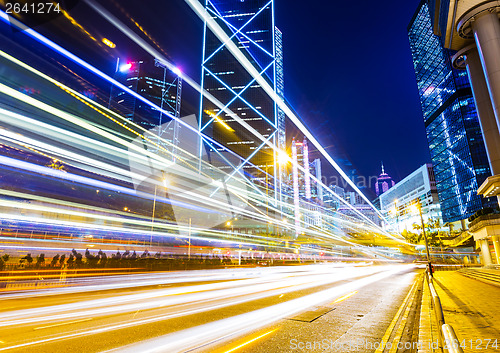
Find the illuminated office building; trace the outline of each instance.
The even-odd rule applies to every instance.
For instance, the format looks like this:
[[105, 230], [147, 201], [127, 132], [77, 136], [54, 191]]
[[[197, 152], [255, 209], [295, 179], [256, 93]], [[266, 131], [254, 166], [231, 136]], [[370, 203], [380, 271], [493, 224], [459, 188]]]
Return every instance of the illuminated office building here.
[[389, 190], [380, 196], [381, 211], [386, 217], [387, 222], [386, 226], [388, 231], [400, 233], [404, 230], [409, 231], [413, 231], [413, 224], [420, 224], [420, 215], [413, 210], [414, 204], [420, 203], [421, 207], [424, 223], [429, 224], [433, 221], [443, 226], [442, 215], [439, 202], [434, 172], [431, 164], [425, 164], [406, 177]]
[[[235, 118], [242, 119], [273, 145], [285, 151], [285, 116], [263, 89], [230, 52], [227, 45], [219, 40], [205, 23], [204, 46], [202, 69], [202, 87], [222, 104], [224, 109], [203, 96], [201, 101], [200, 122], [200, 130], [228, 149], [238, 154], [243, 159], [238, 161], [245, 175], [254, 181], [267, 182], [275, 189], [279, 186], [279, 177], [272, 148], [238, 123]], [[274, 26], [274, 11], [273, 0], [250, 0], [242, 1], [214, 0], [205, 4], [208, 13], [232, 40], [279, 96], [283, 97], [284, 82], [283, 77], [282, 33]], [[211, 153], [218, 154], [223, 162], [227, 154], [221, 153], [224, 149], [211, 144]], [[231, 170], [235, 168], [227, 160], [216, 166], [222, 169]], [[266, 171], [272, 178], [265, 178]]]
[[[147, 61], [137, 61], [125, 62], [117, 65], [117, 69], [115, 75], [115, 79], [133, 91], [144, 97], [168, 113], [176, 117], [180, 117], [182, 84], [182, 80], [177, 74], [172, 72], [158, 62], [153, 60]], [[117, 87], [113, 86], [111, 92], [111, 96], [110, 103], [112, 108], [120, 112], [123, 116], [146, 129], [151, 130], [163, 125], [168, 133], [164, 134], [172, 142], [178, 138], [179, 128], [179, 124], [166, 114], [156, 109]]]
[[[315, 159], [314, 159], [310, 166], [312, 176], [313, 174], [317, 180], [322, 181], [322, 176], [321, 159], [317, 158]], [[310, 184], [312, 184], [311, 189], [312, 197], [317, 199], [319, 202], [323, 201], [324, 194], [322, 185], [321, 185], [315, 181]]]
[[[292, 178], [297, 177], [297, 181], [299, 189], [299, 195], [301, 199], [305, 199], [310, 200], [313, 196], [313, 191], [315, 199], [317, 196], [317, 188], [312, 186], [317, 184], [311, 182], [311, 175], [316, 175], [318, 171], [311, 167], [313, 166], [317, 166], [317, 162], [310, 163], [309, 148], [307, 139], [304, 138], [302, 141], [296, 141], [294, 138], [293, 142], [297, 148], [293, 149], [292, 147], [292, 154], [294, 150], [296, 153], [295, 157], [292, 155], [292, 160], [296, 157], [297, 163], [304, 169], [298, 171], [297, 176], [292, 173]], [[319, 169], [320, 174], [322, 169]]]
[[465, 219], [480, 209], [494, 205], [495, 201], [491, 199], [483, 199], [477, 195], [478, 186], [490, 175], [490, 169], [476, 109], [466, 71], [453, 69], [451, 61], [454, 51], [444, 48], [441, 39], [434, 31], [432, 23], [433, 16], [429, 2], [424, 0], [420, 4], [408, 28], [408, 33], [425, 126], [442, 214], [443, 222], [452, 222]]
[[382, 173], [379, 175], [375, 184], [375, 191], [377, 195], [378, 196], [379, 196], [387, 191], [392, 187], [396, 184], [395, 183], [391, 177], [385, 172], [384, 166], [382, 163]]

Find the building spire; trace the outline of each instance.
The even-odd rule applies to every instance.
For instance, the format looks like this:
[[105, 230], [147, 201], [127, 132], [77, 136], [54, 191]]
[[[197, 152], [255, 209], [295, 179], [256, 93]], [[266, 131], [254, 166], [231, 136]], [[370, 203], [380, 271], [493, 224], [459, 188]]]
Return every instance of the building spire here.
[[381, 161], [382, 173], [383, 175], [385, 172], [383, 162], [384, 161]]

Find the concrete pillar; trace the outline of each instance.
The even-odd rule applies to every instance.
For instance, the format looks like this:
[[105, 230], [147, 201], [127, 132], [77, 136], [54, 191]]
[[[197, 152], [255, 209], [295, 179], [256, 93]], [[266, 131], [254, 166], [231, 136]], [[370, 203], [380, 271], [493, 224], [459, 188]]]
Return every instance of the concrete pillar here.
[[467, 66], [467, 70], [472, 89], [478, 115], [485, 143], [492, 175], [496, 175], [500, 174], [500, 133], [488, 92], [488, 87], [484, 75], [479, 54], [477, 48], [472, 48], [466, 52], [466, 58], [465, 62]]
[[474, 18], [472, 25], [475, 41], [478, 49], [487, 83], [493, 109], [496, 117], [497, 123], [500, 127], [500, 22], [496, 11], [485, 11]]
[[487, 239], [485, 238], [479, 240], [480, 246], [481, 247], [482, 261], [484, 266], [492, 265], [492, 261], [491, 254], [489, 248], [489, 244]]
[[492, 237], [495, 254], [496, 259], [496, 263], [500, 265], [500, 238], [499, 236], [496, 236]]

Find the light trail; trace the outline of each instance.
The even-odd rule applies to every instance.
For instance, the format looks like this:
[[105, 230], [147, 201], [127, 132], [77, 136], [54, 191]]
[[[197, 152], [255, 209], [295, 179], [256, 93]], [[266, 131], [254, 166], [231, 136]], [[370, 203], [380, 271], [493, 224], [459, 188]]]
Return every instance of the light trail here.
[[[49, 77], [47, 77], [39, 72], [6, 54], [7, 53], [0, 52], [0, 54], [11, 61], [36, 74], [60, 87], [66, 91], [72, 93], [73, 96], [77, 93], [71, 91], [70, 89], [65, 87], [61, 84], [54, 80]], [[22, 120], [23, 117], [18, 114], [15, 114], [4, 111], [5, 115], [13, 116], [17, 120]], [[75, 142], [79, 142], [79, 138], [85, 139], [85, 137], [81, 136], [75, 136], [76, 140], [72, 139], [73, 145]], [[91, 148], [93, 141], [87, 138], [90, 145], [86, 145]], [[208, 202], [213, 205], [213, 199], [209, 199]], [[7, 93], [12, 93], [12, 90], [6, 89]], [[95, 142], [99, 145], [99, 140]], [[264, 200], [260, 203], [264, 205]], [[121, 144], [127, 145], [125, 142]], [[166, 163], [170, 163], [170, 161], [166, 161]], [[24, 120], [29, 119], [24, 117]], [[263, 219], [264, 216], [261, 212]], [[46, 110], [50, 110], [47, 107]], [[36, 123], [39, 125], [41, 123]], [[82, 98], [86, 99], [85, 97]], [[64, 134], [63, 137], [64, 140]], [[15, 97], [18, 98], [20, 97]]]
[[[175, 306], [190, 303], [200, 303], [212, 300], [227, 300], [245, 295], [261, 293], [261, 298], [322, 285], [329, 284], [359, 276], [368, 276], [383, 270], [371, 267], [361, 268], [344, 269], [333, 277], [331, 273], [320, 273], [309, 272], [307, 276], [299, 273], [297, 278], [290, 278], [289, 273], [276, 274], [262, 278], [258, 278], [192, 286], [187, 286], [173, 289], [151, 290], [145, 293], [117, 296], [105, 299], [82, 301], [71, 304], [65, 304], [47, 307], [40, 309], [29, 309], [5, 313], [0, 320], [0, 327], [16, 326], [49, 321], [55, 321], [88, 316], [96, 317], [106, 315]], [[52, 313], [68, 312], [64, 314], [52, 314]], [[86, 309], [79, 311], [74, 310]]]
[[[0, 347], [0, 351], [22, 348], [105, 333], [206, 312], [270, 297], [277, 297], [286, 293], [303, 290], [317, 286], [323, 286], [349, 279], [353, 281], [295, 299], [207, 324], [180, 331], [155, 339], [124, 347], [124, 352], [136, 348], [141, 352], [150, 350], [171, 352], [184, 343], [189, 333], [194, 334], [189, 345], [196, 346], [204, 345], [266, 326], [275, 321], [324, 302], [331, 301], [332, 297], [340, 297], [369, 284], [403, 271], [411, 270], [411, 266], [345, 267], [329, 265], [274, 268], [255, 270], [242, 269], [226, 271], [198, 271], [210, 276], [198, 276], [202, 281], [213, 280], [219, 275], [233, 275], [238, 278], [259, 276], [252, 279], [245, 279], [158, 290], [150, 290], [134, 294], [118, 295], [109, 294], [108, 298], [101, 299], [79, 300], [73, 303], [2, 312], [1, 327], [15, 326], [17, 330], [25, 330], [40, 322], [47, 323], [34, 328], [47, 328], [75, 324], [91, 316], [94, 323], [92, 328], [78, 328], [54, 335], [39, 338], [35, 335], [29, 342], [23, 337], [23, 342], [11, 342], [9, 346]], [[100, 318], [109, 317], [109, 305], [114, 309], [123, 309], [113, 315], [141, 312], [141, 317], [126, 318], [125, 322], [118, 316], [119, 323], [102, 322]], [[166, 279], [177, 280], [183, 277], [175, 274], [156, 275], [157, 282]], [[151, 311], [143, 309], [151, 300], [155, 301]], [[105, 287], [89, 284], [97, 291]], [[241, 290], [242, 283], [246, 283], [247, 292]], [[131, 281], [131, 288], [138, 283]], [[118, 282], [123, 276], [116, 276]], [[58, 288], [53, 291], [60, 291], [64, 288]]]
[[277, 331], [279, 329], [274, 329], [265, 333], [243, 343], [235, 347], [224, 352], [225, 353], [229, 353], [233, 352], [258, 340], [273, 333]]
[[[93, 125], [83, 122], [83, 120], [74, 120], [75, 117], [71, 118], [71, 115], [57, 110], [41, 102], [37, 102], [36, 100], [30, 100], [31, 97], [21, 94], [7, 87], [2, 87], [4, 91], [14, 96], [18, 99], [22, 100], [39, 108], [63, 118], [85, 128], [85, 129], [106, 137], [115, 142], [118, 142], [125, 146], [130, 146], [128, 142], [121, 141], [114, 136], [101, 129], [100, 130]], [[290, 227], [277, 220], [271, 219], [260, 210], [257, 209], [252, 203], [261, 207], [269, 207], [270, 200], [273, 198], [265, 199], [260, 198], [258, 193], [244, 195], [248, 197], [247, 205], [255, 211], [251, 212], [241, 209], [236, 211], [242, 214], [249, 216], [248, 217], [262, 221], [266, 224], [268, 220], [271, 222], [285, 228]], [[307, 233], [311, 235], [342, 242], [348, 244], [356, 245], [343, 237], [334, 234], [326, 230], [319, 231], [308, 229]], [[90, 103], [87, 97], [80, 96], [66, 88], [62, 87], [60, 83], [52, 81], [50, 81], [74, 97], [84, 101], [88, 103], [88, 105], [95, 105], [95, 102]], [[344, 220], [340, 218], [329, 218], [332, 220], [345, 226], [349, 226], [350, 221], [354, 228], [367, 227], [363, 225], [355, 225], [355, 221]], [[153, 155], [157, 161], [159, 157], [153, 154], [143, 157], [139, 154], [147, 152], [143, 150], [138, 149], [135, 157], [139, 159], [145, 158], [149, 158]], [[228, 189], [235, 195], [241, 198], [242, 196], [239, 189], [229, 185]], [[311, 249], [309, 250], [317, 253], [322, 252], [331, 252], [327, 249]], [[63, 49], [51, 42], [43, 41], [43, 43], [52, 47]], [[368, 248], [361, 250], [368, 254], [374, 254], [375, 252]], [[187, 198], [195, 196], [200, 196], [186, 191], [185, 196]], [[207, 204], [213, 204], [213, 200], [209, 198], [205, 198], [204, 201]], [[32, 37], [39, 39], [45, 37], [42, 37], [35, 32], [35, 34], [31, 33]], [[256, 190], [256, 186], [245, 181], [244, 185], [250, 186]], [[184, 231], [189, 230], [184, 225], [176, 228]], [[279, 213], [281, 212], [278, 207], [270, 207], [275, 212]], [[99, 108], [97, 111], [101, 114], [108, 115], [112, 113], [104, 113], [100, 110], [107, 108]], [[170, 202], [170, 199], [159, 198], [160, 202]], [[91, 159], [86, 159], [86, 164], [90, 165], [92, 161]], [[393, 236], [383, 231], [381, 233], [389, 237]], [[77, 160], [83, 156], [73, 156], [73, 158]], [[183, 207], [192, 207], [192, 205], [184, 204]], [[101, 164], [101, 168], [106, 168], [106, 164]], [[50, 149], [47, 144], [44, 149], [46, 150]], [[165, 163], [165, 160], [160, 159], [160, 163]], [[305, 221], [301, 219], [301, 227]], [[29, 70], [37, 74], [34, 69]], [[151, 195], [144, 197], [151, 199]], [[115, 169], [114, 172], [119, 172], [119, 169]], [[288, 205], [282, 205], [280, 206], [291, 207]], [[7, 58], [7, 54], [2, 55]], [[380, 233], [380, 228], [376, 230]], [[306, 208], [302, 211], [307, 212]], [[24, 68], [28, 69], [26, 64]], [[329, 215], [324, 217], [328, 219]], [[400, 239], [394, 238], [396, 240], [400, 241]], [[37, 144], [33, 141], [33, 145]], [[60, 149], [59, 152], [64, 153]], [[224, 232], [220, 232], [221, 236]], [[239, 240], [235, 238], [233, 241]], [[311, 178], [314, 179], [314, 178], [311, 174]], [[263, 196], [261, 191], [260, 196]], [[234, 237], [234, 232], [231, 233]], [[81, 65], [79, 61], [76, 62]], [[361, 216], [366, 218], [363, 214]], [[88, 69], [88, 63], [86, 67]], [[268, 239], [272, 239], [270, 236]], [[45, 77], [43, 78], [50, 79]]]
[[317, 306], [330, 301], [332, 297], [339, 297], [373, 283], [407, 270], [413, 266], [402, 266], [398, 268], [386, 268], [379, 273], [348, 283], [298, 298], [257, 310], [180, 331], [115, 350], [124, 353], [140, 352], [145, 353], [188, 351], [239, 335], [241, 335], [272, 324], [280, 320], [306, 310], [312, 306]]
[[[261, 76], [255, 67], [237, 46], [229, 37], [226, 33], [217, 23], [212, 16], [208, 13], [200, 2], [196, 0], [185, 0], [186, 2], [203, 21], [207, 24], [210, 29], [228, 49], [234, 57], [260, 85], [268, 95], [285, 113], [300, 130], [314, 145], [322, 155], [337, 171], [360, 196], [372, 207], [382, 220], [386, 219], [357, 187], [353, 181], [351, 180], [326, 151], [312, 133], [310, 133], [300, 120], [286, 104], [277, 94], [267, 81]], [[86, 0], [86, 3], [95, 4], [93, 0]], [[271, 145], [272, 149], [276, 149], [275, 145]]]
[[[131, 39], [156, 58], [162, 61], [168, 67], [176, 67], [171, 63], [167, 59], [138, 36], [101, 6], [92, 0], [87, 0], [88, 4]], [[198, 91], [219, 107], [222, 111], [226, 111], [236, 121], [270, 147], [277, 153], [281, 152], [263, 136], [211, 95], [205, 91], [193, 80], [184, 75], [185, 81]], [[409, 245], [402, 236], [394, 236], [383, 229], [358, 210], [341, 198], [326, 185], [322, 181], [311, 175], [310, 178], [327, 190], [336, 198], [368, 223], [377, 228], [379, 232], [396, 241]], [[361, 192], [327, 153], [324, 149], [318, 148], [319, 142], [313, 139], [313, 143], [315, 143], [320, 152], [326, 154], [325, 158], [336, 168], [342, 176], [371, 206], [384, 221], [385, 219], [380, 213]], [[289, 108], [284, 112], [290, 112], [294, 116], [290, 116], [299, 128], [307, 130]], [[307, 173], [301, 165], [296, 166], [303, 172]], [[235, 49], [239, 53], [241, 53], [237, 47], [231, 42]], [[278, 98], [278, 102], [286, 106], [282, 100]], [[275, 101], [277, 97], [271, 96]], [[242, 53], [239, 57], [245, 57]], [[307, 137], [311, 133], [306, 133]], [[278, 207], [276, 211], [280, 212]], [[256, 80], [255, 74], [253, 79]], [[263, 77], [259, 77], [264, 81]], [[253, 67], [250, 63], [247, 64]], [[270, 88], [274, 95], [272, 88]]]
[[39, 330], [56, 327], [73, 324], [76, 323], [84, 322], [92, 320], [92, 318], [88, 318], [84, 319], [77, 320], [61, 323], [55, 324], [39, 327], [33, 328], [33, 330]]
[[[44, 289], [33, 292], [2, 294], [0, 300], [9, 299], [19, 297], [25, 298], [52, 295], [59, 295], [97, 291], [104, 291], [131, 288], [135, 288], [164, 285], [170, 285], [180, 283], [236, 280], [240, 279], [257, 278], [262, 279], [271, 275], [278, 275], [282, 273], [290, 273], [291, 267], [279, 267], [263, 268], [247, 268], [233, 269], [228, 271], [224, 269], [214, 270], [195, 270], [187, 272], [167, 273], [130, 274], [125, 277], [122, 276], [116, 276], [96, 277], [92, 279], [92, 284], [80, 282], [75, 282], [75, 284], [83, 284], [79, 286]], [[353, 264], [345, 264], [329, 264], [328, 268], [334, 270], [337, 268], [352, 268]], [[303, 265], [300, 270], [306, 273], [314, 270], [319, 272], [318, 266], [308, 265]], [[127, 281], [123, 281], [126, 277]]]
[[[176, 67], [159, 52], [132, 31], [108, 11], [99, 4], [92, 0], [86, 0], [87, 4], [137, 44], [155, 58], [159, 60], [167, 67], [172, 70]], [[191, 78], [184, 74], [182, 77], [188, 84], [218, 107], [222, 111], [224, 111], [247, 130], [269, 146], [276, 153], [282, 152], [257, 131], [226, 106], [205, 90]], [[320, 180], [311, 175], [311, 179], [327, 190], [337, 199], [366, 221], [374, 226], [387, 236], [397, 241], [402, 241], [402, 239], [393, 236], [374, 223], [367, 217], [344, 200]], [[342, 170], [327, 153], [323, 148], [318, 148], [319, 143], [313, 138], [313, 143], [341, 175], [371, 206], [384, 221], [385, 219], [381, 214], [361, 192]], [[275, 98], [276, 95], [264, 78], [260, 77], [258, 73], [255, 75], [256, 70], [251, 63], [247, 62], [253, 69], [250, 73], [256, 81], [264, 81], [266, 85], [273, 93], [271, 97], [278, 104], [286, 105], [279, 97]], [[295, 119], [291, 120], [302, 130], [303, 128], [307, 132], [306, 136], [311, 135], [304, 126], [287, 106], [285, 113], [290, 112]], [[229, 38], [225, 40], [231, 44], [230, 49], [234, 49], [240, 55], [234, 56], [239, 60], [244, 56], [238, 48], [231, 42]], [[217, 33], [227, 37], [220, 27]], [[305, 173], [303, 166], [297, 165], [298, 169]], [[204, 134], [198, 132], [199, 135], [205, 138]], [[190, 5], [194, 2], [186, 0]], [[241, 64], [248, 70], [248, 66]], [[177, 119], [176, 117], [169, 115], [173, 119]], [[257, 80], [257, 75], [261, 79]], [[148, 104], [153, 105], [150, 101]], [[226, 41], [222, 40], [223, 44]], [[202, 5], [196, 4], [200, 7]]]
[[[0, 19], [12, 26], [16, 27], [32, 38], [43, 44], [99, 77], [118, 87], [124, 91], [157, 110], [168, 117], [178, 122], [184, 127], [199, 135], [198, 130], [180, 119], [172, 115], [167, 111], [120, 83], [80, 58], [28, 27], [16, 19], [7, 15], [4, 11], [0, 11]], [[236, 157], [241, 160], [243, 158], [232, 151], [226, 149], [223, 145], [206, 135], [202, 134], [201, 135], [204, 139], [214, 145], [222, 148]], [[173, 71], [177, 68], [169, 63], [163, 63], [168, 68]], [[187, 79], [183, 76], [182, 76], [183, 80]], [[83, 97], [80, 93], [79, 97]]]

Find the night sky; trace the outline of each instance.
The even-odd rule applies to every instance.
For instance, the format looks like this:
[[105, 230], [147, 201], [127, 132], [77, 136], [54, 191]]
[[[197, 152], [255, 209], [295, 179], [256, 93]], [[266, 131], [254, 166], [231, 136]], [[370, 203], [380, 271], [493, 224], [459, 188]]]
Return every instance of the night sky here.
[[[275, 0], [276, 25], [283, 31], [285, 78], [285, 94], [289, 103], [335, 159], [340, 162], [348, 160], [357, 174], [367, 177], [380, 174], [380, 161], [384, 162], [386, 170], [397, 182], [430, 160], [407, 36], [407, 28], [420, 0], [388, 0], [381, 2], [365, 1], [321, 1]], [[203, 23], [183, 0], [144, 0], [139, 2], [130, 0], [99, 0], [102, 4], [133, 29], [126, 13], [133, 17], [158, 42], [169, 58], [187, 74], [199, 82], [200, 76]], [[70, 13], [91, 29], [97, 29], [119, 45], [111, 56], [135, 59], [143, 55], [137, 46], [121, 37], [81, 1]], [[184, 113], [198, 113], [199, 95], [184, 93], [183, 100]], [[113, 72], [115, 61], [107, 56], [107, 72]], [[84, 57], [91, 62], [96, 62], [96, 56], [90, 52]], [[71, 41], [61, 36], [60, 41]], [[118, 3], [125, 11], [119, 10]]]
[[418, 5], [418, 0], [403, 1], [389, 0], [380, 2], [362, 1], [327, 2], [316, 0], [308, 2], [309, 6], [304, 6], [304, 1], [290, 1], [276, 0], [277, 25], [281, 28], [284, 36], [285, 87], [287, 98], [294, 106], [308, 126], [325, 146], [335, 145], [335, 149], [328, 150], [334, 155], [339, 154], [348, 158], [361, 175], [374, 175], [380, 172], [380, 160], [384, 161], [386, 170], [397, 182], [423, 164], [430, 161], [407, 34], [407, 27]]

